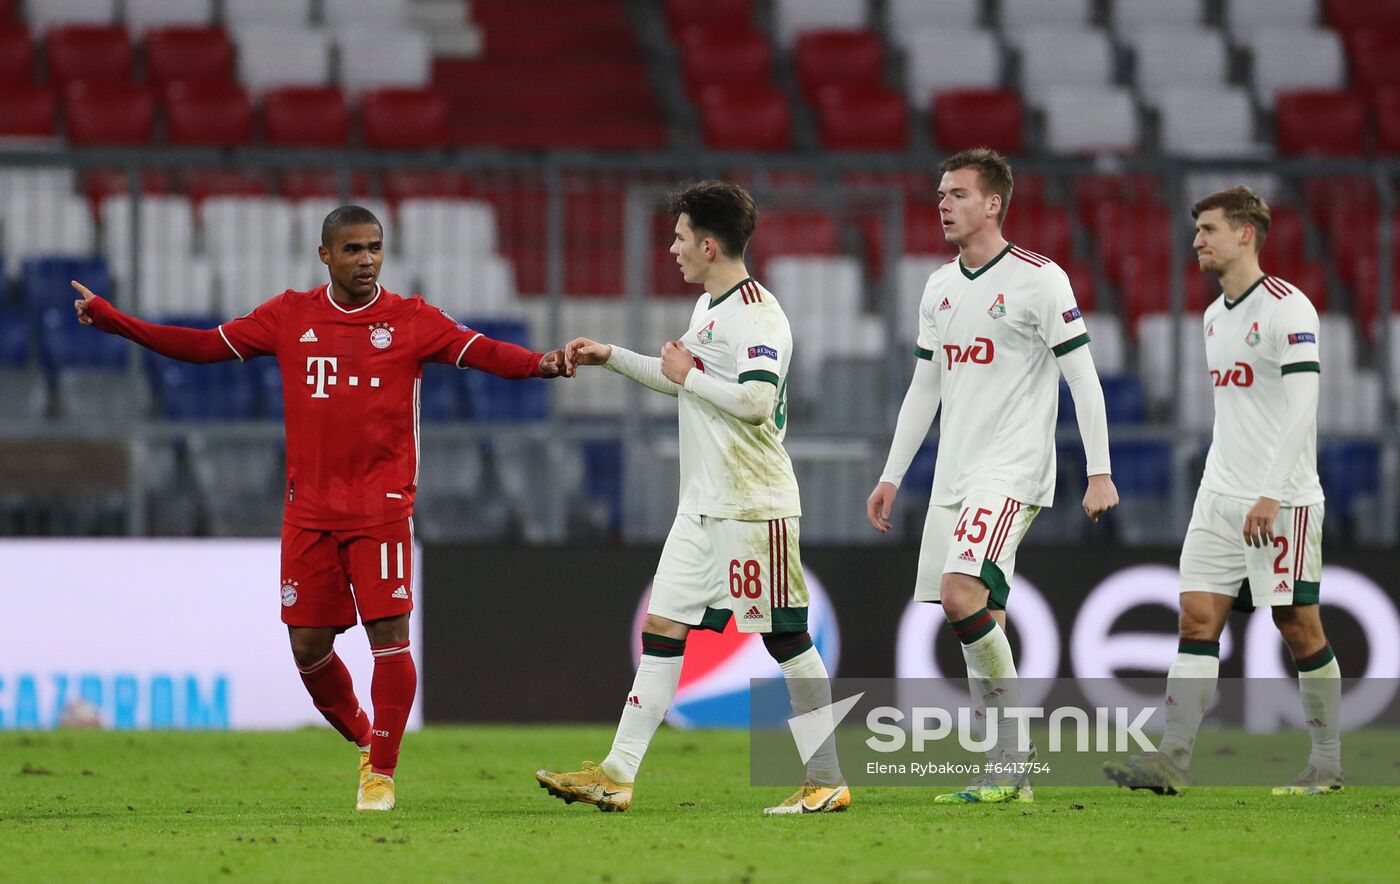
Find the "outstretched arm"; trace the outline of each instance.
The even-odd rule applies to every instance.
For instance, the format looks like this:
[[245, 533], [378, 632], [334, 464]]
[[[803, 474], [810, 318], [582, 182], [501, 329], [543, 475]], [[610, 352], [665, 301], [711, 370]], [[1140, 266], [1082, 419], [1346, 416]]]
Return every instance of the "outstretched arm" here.
[[867, 501], [867, 518], [877, 531], [884, 533], [890, 529], [889, 517], [901, 482], [928, 433], [941, 401], [941, 367], [928, 359], [919, 358], [916, 362], [914, 374], [901, 407], [886, 464], [879, 481]]
[[204, 330], [152, 324], [125, 314], [78, 282], [73, 280], [72, 285], [81, 297], [73, 303], [79, 322], [128, 339], [161, 355], [187, 362], [200, 363], [220, 362], [243, 357], [227, 339], [219, 328]]
[[1088, 346], [1080, 346], [1058, 357], [1060, 369], [1069, 387], [1075, 406], [1077, 420], [1086, 455], [1087, 488], [1082, 507], [1091, 520], [1096, 521], [1105, 512], [1118, 504], [1118, 494], [1111, 478], [1106, 409], [1102, 388]]
[[636, 381], [653, 390], [672, 396], [677, 396], [680, 388], [663, 375], [659, 358], [643, 356], [620, 346], [604, 344], [585, 338], [576, 338], [564, 347], [565, 371], [571, 374], [581, 365], [600, 365]]

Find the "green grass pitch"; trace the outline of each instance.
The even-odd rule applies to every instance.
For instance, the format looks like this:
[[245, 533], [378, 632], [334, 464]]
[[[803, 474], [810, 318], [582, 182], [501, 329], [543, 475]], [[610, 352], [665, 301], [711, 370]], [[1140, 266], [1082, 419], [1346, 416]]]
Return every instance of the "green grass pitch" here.
[[1197, 880], [1391, 881], [1400, 865], [1400, 788], [1354, 788], [1318, 798], [1274, 798], [1261, 788], [1196, 789], [1181, 799], [1107, 788], [1039, 789], [1034, 804], [954, 807], [932, 805], [932, 791], [919, 788], [856, 789], [850, 813], [764, 819], [760, 808], [779, 801], [791, 790], [749, 787], [747, 733], [662, 731], [653, 744], [630, 812], [606, 815], [585, 804], [563, 805], [535, 785], [536, 767], [568, 768], [606, 753], [612, 727], [519, 726], [435, 727], [408, 736], [397, 777], [399, 809], [386, 815], [354, 812], [357, 754], [328, 729], [262, 734], [62, 732], [0, 735], [0, 880], [31, 881], [495, 881], [1060, 881], [1186, 881]]

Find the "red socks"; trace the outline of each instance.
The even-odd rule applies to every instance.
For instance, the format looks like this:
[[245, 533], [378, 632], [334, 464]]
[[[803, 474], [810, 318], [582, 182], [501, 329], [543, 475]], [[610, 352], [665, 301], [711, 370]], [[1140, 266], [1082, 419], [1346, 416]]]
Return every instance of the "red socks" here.
[[371, 648], [374, 659], [374, 671], [371, 689], [371, 695], [375, 713], [371, 741], [371, 765], [375, 773], [392, 776], [397, 762], [400, 744], [416, 692], [417, 682], [416, 668], [409, 649], [410, 642], [404, 641]]
[[368, 716], [363, 712], [354, 693], [350, 673], [336, 653], [332, 651], [324, 658], [307, 666], [298, 666], [298, 670], [317, 710], [321, 712], [330, 724], [348, 740], [359, 746], [366, 745], [370, 739], [370, 722]]

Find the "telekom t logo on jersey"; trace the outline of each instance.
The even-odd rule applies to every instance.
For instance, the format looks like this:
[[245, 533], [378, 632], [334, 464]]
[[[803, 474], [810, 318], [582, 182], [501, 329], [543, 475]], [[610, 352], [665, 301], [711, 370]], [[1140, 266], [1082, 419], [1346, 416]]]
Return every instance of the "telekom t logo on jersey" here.
[[[338, 357], [308, 356], [306, 368], [307, 372], [306, 383], [314, 388], [310, 398], [331, 398], [326, 388], [337, 384], [338, 380], [337, 369]], [[352, 375], [346, 378], [348, 386], [354, 387], [360, 385], [360, 377]], [[380, 387], [380, 378], [371, 376], [368, 380], [370, 387], [376, 388]]]
[[950, 344], [944, 344], [947, 370], [951, 370], [955, 364], [973, 363], [978, 364], [988, 364], [994, 359], [994, 344], [992, 340], [984, 337], [976, 337], [971, 345], [966, 347]]
[[1248, 363], [1236, 362], [1234, 368], [1223, 371], [1214, 369], [1210, 371], [1213, 380], [1214, 386], [1219, 387], [1233, 386], [1240, 387], [1251, 387], [1254, 379], [1252, 368]]

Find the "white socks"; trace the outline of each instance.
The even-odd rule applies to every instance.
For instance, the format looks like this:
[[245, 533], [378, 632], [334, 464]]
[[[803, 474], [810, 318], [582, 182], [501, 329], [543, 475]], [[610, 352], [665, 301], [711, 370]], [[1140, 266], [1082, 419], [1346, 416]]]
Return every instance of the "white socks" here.
[[1341, 772], [1340, 731], [1341, 672], [1329, 643], [1319, 652], [1305, 659], [1296, 661], [1302, 703], [1307, 728], [1312, 741], [1309, 763], [1320, 770]]
[[1219, 673], [1219, 642], [1181, 639], [1178, 653], [1169, 670], [1167, 684], [1165, 731], [1159, 745], [1159, 750], [1184, 769], [1189, 767], [1195, 740], [1206, 708], [1214, 695]]
[[[793, 714], [800, 715], [831, 704], [831, 687], [824, 663], [815, 647], [812, 646], [780, 664], [788, 688]], [[818, 785], [833, 786], [845, 783], [839, 766], [834, 732], [810, 758], [807, 765], [807, 777]]]
[[1019, 707], [1019, 690], [1017, 674], [1008, 639], [986, 608], [951, 624], [962, 645], [974, 707], [998, 710], [996, 751], [1012, 754], [1018, 753], [1018, 722], [1001, 715], [1000, 710], [1010, 707]]
[[633, 783], [649, 744], [674, 699], [683, 665], [684, 640], [643, 633], [643, 652], [631, 690], [628, 695], [611, 750], [601, 765], [604, 772], [618, 783]]

